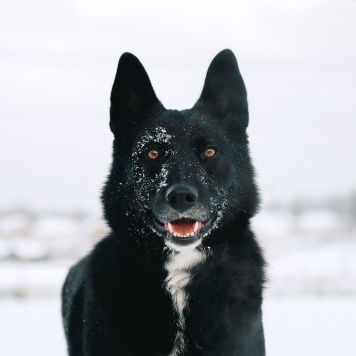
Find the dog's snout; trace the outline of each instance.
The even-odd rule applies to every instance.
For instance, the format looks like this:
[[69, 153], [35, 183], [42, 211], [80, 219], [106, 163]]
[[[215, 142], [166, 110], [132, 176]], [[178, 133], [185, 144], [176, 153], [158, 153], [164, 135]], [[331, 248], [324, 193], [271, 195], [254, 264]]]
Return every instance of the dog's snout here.
[[189, 184], [185, 183], [176, 183], [167, 189], [166, 194], [166, 199], [171, 205], [175, 209], [182, 212], [186, 211], [194, 205], [198, 197], [198, 191], [194, 187]]

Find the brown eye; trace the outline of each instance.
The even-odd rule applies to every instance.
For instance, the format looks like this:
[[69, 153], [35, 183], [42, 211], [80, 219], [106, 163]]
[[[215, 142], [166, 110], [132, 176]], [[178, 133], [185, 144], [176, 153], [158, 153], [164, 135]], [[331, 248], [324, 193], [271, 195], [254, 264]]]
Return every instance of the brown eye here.
[[152, 149], [147, 152], [147, 156], [152, 160], [154, 160], [158, 159], [159, 155], [159, 152], [157, 150], [153, 149]]
[[215, 149], [211, 147], [207, 148], [204, 152], [204, 156], [208, 158], [211, 158], [215, 156], [217, 152], [216, 149]]

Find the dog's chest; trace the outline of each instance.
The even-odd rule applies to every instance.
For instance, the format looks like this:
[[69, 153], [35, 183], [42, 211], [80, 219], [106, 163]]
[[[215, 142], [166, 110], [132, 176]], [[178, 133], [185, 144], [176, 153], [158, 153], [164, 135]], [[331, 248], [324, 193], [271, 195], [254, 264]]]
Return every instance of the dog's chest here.
[[184, 333], [185, 325], [185, 315], [189, 301], [189, 296], [187, 292], [187, 287], [193, 277], [192, 272], [192, 268], [204, 262], [206, 255], [204, 252], [194, 249], [192, 250], [177, 252], [173, 252], [168, 258], [165, 267], [168, 273], [165, 283], [165, 288], [171, 297], [173, 305], [177, 315], [177, 334], [175, 340], [173, 349], [169, 356], [175, 356], [182, 355], [186, 346], [186, 342]]

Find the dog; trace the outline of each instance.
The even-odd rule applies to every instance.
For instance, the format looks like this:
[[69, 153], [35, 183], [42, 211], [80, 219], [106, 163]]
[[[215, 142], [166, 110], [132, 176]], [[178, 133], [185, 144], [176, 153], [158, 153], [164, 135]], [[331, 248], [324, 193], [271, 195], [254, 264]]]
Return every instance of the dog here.
[[259, 197], [253, 166], [250, 157], [246, 130], [249, 120], [246, 89], [233, 51], [223, 50], [213, 60], [209, 66], [201, 95], [193, 108], [181, 111], [165, 109], [157, 98], [145, 69], [134, 55], [125, 52], [120, 58], [111, 94], [110, 127], [114, 137], [111, 169], [102, 193], [102, 201], [104, 216], [111, 231], [92, 251], [70, 270], [62, 290], [62, 314], [69, 356], [184, 356], [206, 355], [217, 356], [265, 356], [265, 347], [261, 308], [263, 295], [265, 261], [260, 248], [250, 228], [250, 219], [258, 209]]

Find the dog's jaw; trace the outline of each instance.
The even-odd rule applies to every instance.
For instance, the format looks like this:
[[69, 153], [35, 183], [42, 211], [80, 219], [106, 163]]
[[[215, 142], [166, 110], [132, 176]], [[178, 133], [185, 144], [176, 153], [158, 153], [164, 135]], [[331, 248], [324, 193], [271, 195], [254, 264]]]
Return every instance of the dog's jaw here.
[[179, 245], [175, 243], [173, 242], [175, 241], [166, 240], [165, 243], [168, 248], [174, 251], [181, 252], [190, 251], [194, 250], [199, 246], [202, 244], [202, 239], [200, 238], [194, 242], [187, 245]]

